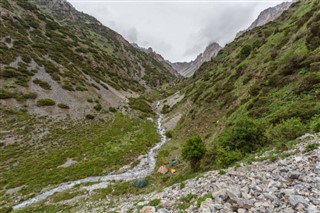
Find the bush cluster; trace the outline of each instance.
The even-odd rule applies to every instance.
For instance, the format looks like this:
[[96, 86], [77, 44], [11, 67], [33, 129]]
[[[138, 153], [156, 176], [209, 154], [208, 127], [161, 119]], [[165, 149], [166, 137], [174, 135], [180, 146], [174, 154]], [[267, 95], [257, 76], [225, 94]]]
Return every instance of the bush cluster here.
[[292, 117], [294, 118], [286, 119], [288, 120], [283, 120], [279, 123], [275, 125], [270, 126], [266, 131], [266, 135], [269, 140], [273, 142], [284, 142], [289, 141], [295, 139], [305, 133], [307, 129], [305, 125], [302, 122], [300, 118]]
[[51, 85], [45, 81], [41, 80], [37, 78], [38, 79], [33, 80], [34, 83], [38, 85], [42, 88], [46, 90], [51, 90]]
[[67, 105], [63, 103], [59, 103], [57, 106], [60, 108], [64, 109], [68, 109], [71, 108]]
[[37, 99], [37, 104], [35, 105], [40, 106], [54, 106], [56, 104], [54, 100], [50, 99], [39, 99], [38, 101]]
[[152, 113], [150, 114], [154, 113], [151, 106], [149, 105], [145, 99], [139, 98], [129, 98], [129, 104], [132, 109], [134, 109], [147, 113]]

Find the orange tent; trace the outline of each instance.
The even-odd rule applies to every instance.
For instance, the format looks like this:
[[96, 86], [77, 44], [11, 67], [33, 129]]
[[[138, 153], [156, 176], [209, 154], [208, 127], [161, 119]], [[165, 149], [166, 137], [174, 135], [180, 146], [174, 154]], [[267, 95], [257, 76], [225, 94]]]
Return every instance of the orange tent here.
[[169, 171], [168, 170], [166, 166], [164, 165], [163, 165], [159, 167], [158, 172], [158, 173], [165, 174]]

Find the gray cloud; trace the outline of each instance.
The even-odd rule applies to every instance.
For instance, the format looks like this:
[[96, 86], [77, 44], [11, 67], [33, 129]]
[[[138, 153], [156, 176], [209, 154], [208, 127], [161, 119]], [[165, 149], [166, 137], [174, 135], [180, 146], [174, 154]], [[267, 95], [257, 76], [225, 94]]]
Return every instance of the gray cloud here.
[[136, 28], [131, 28], [124, 34], [126, 34], [125, 36], [129, 41], [133, 42], [137, 42], [137, 32]]
[[86, 0], [82, 2], [69, 0], [79, 10], [94, 16], [104, 24], [122, 35], [131, 42], [135, 42], [144, 47], [151, 47], [166, 58], [172, 61], [188, 61], [194, 59], [198, 54], [204, 50], [207, 45], [213, 42], [217, 42], [222, 45], [232, 41], [237, 32], [246, 28], [250, 25], [262, 10], [280, 3], [273, 0], [267, 0], [251, 2], [240, 1], [214, 2], [205, 3], [193, 2], [187, 2], [156, 3], [151, 1], [142, 3], [132, 2], [127, 3], [119, 2], [107, 2], [91, 0]]

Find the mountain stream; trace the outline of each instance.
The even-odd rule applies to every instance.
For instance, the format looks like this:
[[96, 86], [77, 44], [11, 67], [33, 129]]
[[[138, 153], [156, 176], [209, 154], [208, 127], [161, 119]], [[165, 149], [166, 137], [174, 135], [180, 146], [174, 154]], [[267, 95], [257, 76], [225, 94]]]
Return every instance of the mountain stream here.
[[[116, 172], [109, 173], [108, 175], [102, 176], [94, 176], [76, 180], [63, 183], [30, 199], [27, 200], [12, 207], [14, 210], [23, 208], [40, 201], [44, 200], [50, 196], [56, 193], [64, 191], [72, 188], [80, 184], [87, 183], [99, 183], [92, 186], [91, 189], [106, 188], [110, 183], [110, 181], [129, 181], [137, 179], [146, 177], [154, 171], [156, 164], [156, 152], [163, 144], [167, 142], [167, 139], [165, 135], [166, 132], [162, 125], [163, 115], [159, 111], [159, 101], [156, 106], [157, 108], [157, 112], [158, 118], [156, 122], [157, 124], [156, 126], [161, 138], [160, 142], [150, 149], [147, 154], [138, 156], [139, 164], [132, 168], [130, 164], [123, 167]], [[90, 189], [90, 187], [85, 187]]]

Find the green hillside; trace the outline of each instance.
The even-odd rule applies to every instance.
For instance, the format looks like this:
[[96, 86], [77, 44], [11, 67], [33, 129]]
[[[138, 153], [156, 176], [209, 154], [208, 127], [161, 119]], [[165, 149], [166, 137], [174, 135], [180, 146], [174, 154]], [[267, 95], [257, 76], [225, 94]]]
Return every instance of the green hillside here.
[[[153, 145], [159, 141], [154, 122], [147, 121], [146, 117], [155, 118], [152, 106], [154, 97], [158, 97], [161, 90], [176, 81], [177, 77], [171, 73], [160, 63], [145, 53], [134, 48], [120, 35], [106, 27], [90, 16], [76, 11], [67, 1], [63, 6], [75, 19], [67, 22], [61, 15], [51, 13], [49, 6], [41, 4], [41, 9], [32, 1], [11, 1], [5, 0], [0, 2], [1, 15], [0, 20], [0, 122], [1, 129], [0, 134], [1, 165], [0, 180], [0, 212], [9, 211], [13, 205], [37, 194], [44, 188], [64, 182], [94, 175], [106, 174], [136, 160], [137, 156], [144, 153]], [[66, 167], [60, 166], [69, 161], [75, 163]]]
[[206, 142], [209, 150], [203, 162], [207, 166], [221, 168], [232, 164], [265, 147], [276, 146], [286, 149], [286, 142], [292, 140], [306, 132], [320, 131], [314, 127], [319, 125], [320, 105], [320, 30], [320, 6], [317, 1], [309, 0], [296, 2], [275, 21], [249, 31], [231, 43], [226, 45], [212, 61], [204, 63], [196, 73], [194, 77], [183, 84], [180, 93], [185, 95], [184, 99], [172, 108], [169, 117], [174, 115], [178, 112], [184, 111], [184, 115], [173, 132], [176, 137], [164, 147], [162, 158], [170, 158], [180, 153], [181, 147], [186, 138], [196, 135], [201, 135]]
[[[157, 152], [157, 166], [175, 159], [177, 173], [161, 176], [155, 172], [147, 178], [150, 184], [144, 189], [135, 189], [130, 182], [118, 182], [103, 189], [94, 190], [93, 195], [79, 186], [67, 191], [58, 193], [47, 199], [17, 212], [79, 211], [88, 202], [103, 206], [107, 196], [114, 195], [115, 201], [119, 196], [160, 190], [164, 187], [198, 175], [207, 170], [218, 169], [222, 175], [228, 166], [239, 167], [241, 162], [251, 162], [264, 159], [255, 156], [266, 150], [270, 150], [269, 161], [289, 156], [283, 152], [296, 142], [296, 138], [308, 132], [320, 132], [320, 6], [317, 0], [297, 1], [276, 20], [248, 31], [224, 47], [214, 59], [202, 65], [192, 78], [182, 80], [166, 69], [164, 65], [149, 55], [133, 47], [120, 35], [100, 23], [92, 17], [77, 11], [68, 3], [61, 4], [43, 0], [17, 1], [2, 0], [0, 4], [1, 13], [0, 50], [0, 162], [0, 212], [10, 212], [13, 206], [61, 183], [95, 175], [103, 175], [116, 170], [129, 163], [136, 165], [138, 156], [148, 151], [160, 139], [155, 126], [155, 101], [161, 99], [162, 112], [165, 116], [163, 124], [170, 129], [166, 135], [171, 139]], [[200, 170], [193, 166], [193, 172], [181, 153], [184, 149], [189, 162], [201, 160]], [[189, 141], [190, 149], [185, 148], [186, 139], [200, 135]], [[200, 152], [192, 156], [195, 147], [200, 147]], [[156, 200], [148, 204], [157, 206], [161, 200]], [[194, 198], [191, 193], [189, 201], [186, 197], [185, 204]], [[183, 190], [184, 182], [179, 187]]]

